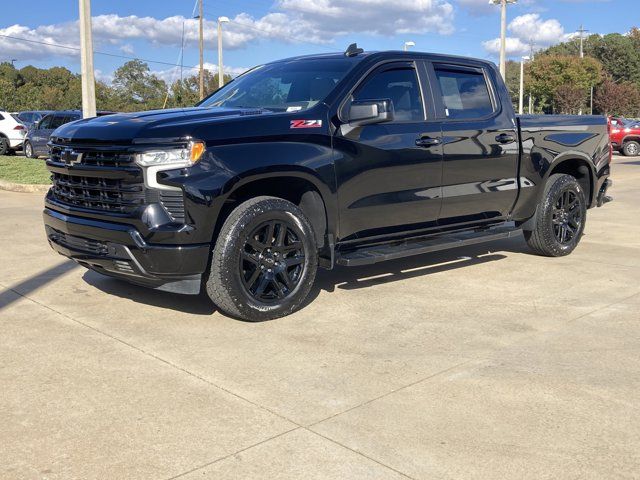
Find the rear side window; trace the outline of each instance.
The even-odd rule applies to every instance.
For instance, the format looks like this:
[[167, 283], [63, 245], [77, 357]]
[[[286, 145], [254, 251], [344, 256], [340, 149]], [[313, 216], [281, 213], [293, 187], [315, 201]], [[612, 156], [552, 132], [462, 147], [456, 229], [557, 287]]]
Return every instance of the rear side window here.
[[494, 109], [485, 77], [481, 71], [456, 69], [443, 66], [435, 66], [435, 74], [439, 84], [446, 117], [453, 119], [469, 119], [485, 117], [493, 113]]
[[34, 114], [33, 114], [29, 112], [23, 112], [18, 115], [18, 119], [22, 121], [28, 122], [32, 122], [33, 120]]
[[4, 117], [1, 113], [0, 116], [0, 120], [4, 120]]
[[42, 129], [50, 129], [51, 127], [52, 120], [53, 116], [51, 115], [46, 115], [41, 121], [39, 125], [39, 128]]
[[415, 69], [410, 66], [398, 66], [374, 73], [364, 81], [352, 97], [356, 101], [389, 99], [393, 102], [395, 121], [424, 121], [424, 113], [418, 78]]

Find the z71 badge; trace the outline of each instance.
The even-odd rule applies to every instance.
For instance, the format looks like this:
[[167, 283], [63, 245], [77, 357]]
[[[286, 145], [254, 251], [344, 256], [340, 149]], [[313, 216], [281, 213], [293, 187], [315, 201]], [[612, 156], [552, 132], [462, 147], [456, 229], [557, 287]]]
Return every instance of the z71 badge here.
[[318, 128], [322, 127], [322, 120], [291, 120], [290, 125], [290, 129], [307, 128]]

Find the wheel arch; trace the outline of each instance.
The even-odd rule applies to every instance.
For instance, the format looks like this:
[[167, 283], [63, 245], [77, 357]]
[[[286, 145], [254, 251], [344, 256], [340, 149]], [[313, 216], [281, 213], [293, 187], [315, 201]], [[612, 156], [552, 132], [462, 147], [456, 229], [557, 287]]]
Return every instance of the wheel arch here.
[[332, 219], [330, 202], [331, 194], [326, 186], [311, 173], [300, 171], [279, 171], [246, 176], [230, 180], [223, 189], [224, 195], [224, 201], [216, 222], [212, 239], [213, 243], [229, 214], [241, 203], [257, 196], [271, 196], [290, 201], [299, 207], [309, 219], [314, 229], [319, 250], [326, 246], [328, 234], [334, 231], [335, 219]]
[[557, 157], [545, 175], [544, 183], [546, 183], [551, 175], [559, 173], [571, 175], [579, 182], [585, 193], [587, 200], [587, 204], [589, 208], [593, 205], [596, 186], [596, 175], [595, 168], [590, 158], [586, 155], [579, 152], [568, 152]]

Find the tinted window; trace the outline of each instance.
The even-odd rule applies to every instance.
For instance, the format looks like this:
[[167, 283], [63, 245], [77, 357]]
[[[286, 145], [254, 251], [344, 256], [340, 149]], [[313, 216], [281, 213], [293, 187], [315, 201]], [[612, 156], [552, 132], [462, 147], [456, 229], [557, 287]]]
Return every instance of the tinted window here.
[[23, 112], [18, 115], [19, 120], [26, 122], [32, 122], [35, 115], [30, 112]]
[[44, 117], [40, 123], [39, 126], [40, 129], [50, 129], [53, 116], [52, 115], [48, 115]]
[[279, 62], [258, 67], [237, 78], [203, 101], [199, 106], [204, 107], [252, 108], [261, 108], [279, 112], [290, 111], [299, 111], [311, 108], [326, 97], [354, 64], [349, 58], [339, 59], [329, 59], [287, 62]]
[[361, 85], [353, 96], [355, 101], [389, 99], [393, 102], [396, 121], [419, 121], [424, 120], [424, 112], [418, 79], [414, 67], [396, 67], [375, 73]]
[[435, 72], [440, 88], [446, 116], [455, 119], [480, 118], [491, 114], [494, 110], [490, 95], [484, 75], [480, 72], [476, 71], [468, 71], [449, 69], [442, 67], [436, 67]]
[[59, 127], [68, 121], [68, 116], [59, 115], [55, 115], [49, 127], [51, 129], [55, 129]]

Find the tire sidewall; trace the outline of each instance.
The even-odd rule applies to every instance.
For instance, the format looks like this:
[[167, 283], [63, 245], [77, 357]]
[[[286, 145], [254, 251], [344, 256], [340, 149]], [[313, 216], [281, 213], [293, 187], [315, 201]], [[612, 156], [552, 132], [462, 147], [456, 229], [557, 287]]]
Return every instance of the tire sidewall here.
[[[638, 142], [634, 141], [630, 141], [626, 143], [625, 144], [623, 148], [623, 152], [625, 156], [637, 156], [640, 152], [640, 145]], [[628, 152], [631, 145], [635, 146], [635, 153]]]
[[[219, 238], [213, 251], [212, 271], [206, 286], [209, 292], [211, 281], [219, 281], [242, 318], [254, 321], [261, 321], [288, 315], [297, 309], [303, 304], [313, 285], [317, 268], [317, 250], [314, 233], [310, 223], [294, 205], [282, 199], [269, 199], [256, 204], [232, 223], [230, 230], [223, 227], [221, 233], [225, 238]], [[247, 238], [259, 225], [270, 220], [283, 220], [291, 225], [303, 244], [305, 256], [301, 277], [293, 291], [283, 301], [276, 303], [260, 302], [248, 293], [242, 280], [239, 266], [241, 253]]]
[[25, 156], [29, 158], [34, 158], [33, 152], [33, 148], [30, 142], [26, 142], [25, 147]]
[[[586, 202], [583, 189], [574, 177], [567, 175], [562, 175], [555, 179], [550, 187], [544, 200], [541, 219], [544, 230], [544, 239], [546, 244], [553, 252], [555, 256], [562, 256], [567, 255], [573, 251], [579, 243], [585, 227], [586, 219]], [[553, 229], [553, 208], [559, 196], [566, 191], [573, 191], [579, 200], [581, 220], [578, 230], [570, 242], [563, 244], [556, 239]]]
[[0, 138], [0, 155], [8, 155], [10, 150], [9, 144], [9, 140], [7, 138], [1, 137]]

